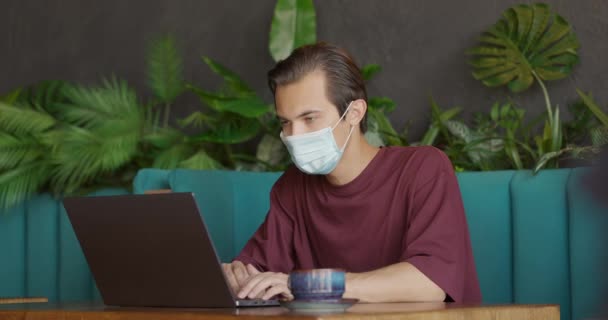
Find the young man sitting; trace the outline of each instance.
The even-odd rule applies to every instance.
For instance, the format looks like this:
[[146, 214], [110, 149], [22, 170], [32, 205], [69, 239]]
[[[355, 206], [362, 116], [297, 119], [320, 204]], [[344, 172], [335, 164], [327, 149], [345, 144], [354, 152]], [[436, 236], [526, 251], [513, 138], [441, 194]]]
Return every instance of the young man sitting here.
[[444, 153], [432, 146], [375, 148], [365, 140], [367, 101], [366, 89], [359, 68], [345, 51], [333, 45], [320, 43], [296, 49], [288, 58], [278, 63], [269, 73], [269, 86], [274, 95], [277, 115], [283, 127], [280, 135], [295, 165], [286, 170], [273, 187], [270, 196], [270, 208], [266, 219], [233, 262], [222, 266], [233, 289], [240, 298], [269, 298], [278, 295], [288, 299], [293, 298], [287, 286], [288, 273], [294, 269], [339, 268], [347, 271], [344, 297], [367, 302], [428, 301], [453, 301], [463, 303], [479, 303], [481, 298], [460, 191], [451, 163]]

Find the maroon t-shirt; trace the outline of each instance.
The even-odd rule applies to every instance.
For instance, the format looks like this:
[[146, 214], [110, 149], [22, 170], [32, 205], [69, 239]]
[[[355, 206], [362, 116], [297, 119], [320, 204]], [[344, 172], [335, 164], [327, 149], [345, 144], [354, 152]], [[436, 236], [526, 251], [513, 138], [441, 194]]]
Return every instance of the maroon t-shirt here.
[[306, 174], [291, 166], [279, 179], [272, 188], [270, 209], [265, 220], [235, 260], [253, 264], [260, 270], [286, 273], [295, 269], [324, 268], [342, 268], [350, 272], [362, 272], [369, 271], [404, 261], [412, 264], [446, 292], [450, 301], [469, 303], [481, 302], [481, 296], [460, 191], [451, 163], [444, 153], [434, 147], [383, 147], [358, 177], [345, 185], [337, 186], [330, 184], [325, 176]]

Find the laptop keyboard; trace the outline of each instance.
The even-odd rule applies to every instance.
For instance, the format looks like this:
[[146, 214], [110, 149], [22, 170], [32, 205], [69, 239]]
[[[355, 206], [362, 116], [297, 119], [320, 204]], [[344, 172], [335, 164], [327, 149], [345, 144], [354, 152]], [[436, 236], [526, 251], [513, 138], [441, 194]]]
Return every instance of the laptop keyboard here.
[[237, 306], [274, 306], [279, 305], [279, 304], [278, 300], [273, 300], [253, 299], [239, 299], [235, 302], [237, 302]]

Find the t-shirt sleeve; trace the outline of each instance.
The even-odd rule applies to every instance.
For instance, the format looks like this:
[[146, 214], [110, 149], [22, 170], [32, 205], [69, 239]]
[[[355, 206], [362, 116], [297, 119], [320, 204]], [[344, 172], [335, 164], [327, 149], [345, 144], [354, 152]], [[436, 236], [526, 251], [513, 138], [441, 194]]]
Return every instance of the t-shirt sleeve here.
[[446, 292], [447, 296], [446, 301], [462, 302], [466, 285], [467, 264], [470, 258], [468, 249], [470, 245], [462, 200], [457, 180], [449, 160], [442, 151], [434, 148], [425, 153], [407, 197], [410, 204], [407, 211], [408, 227], [405, 235], [401, 260], [409, 262]]
[[260, 226], [248, 242], [240, 253], [235, 259], [247, 264], [252, 264], [259, 270], [263, 272], [269, 271], [286, 273], [292, 270], [294, 265], [293, 258], [293, 220], [288, 214], [286, 209], [280, 199], [281, 180], [279, 180], [272, 189], [270, 196], [270, 208], [265, 220]]

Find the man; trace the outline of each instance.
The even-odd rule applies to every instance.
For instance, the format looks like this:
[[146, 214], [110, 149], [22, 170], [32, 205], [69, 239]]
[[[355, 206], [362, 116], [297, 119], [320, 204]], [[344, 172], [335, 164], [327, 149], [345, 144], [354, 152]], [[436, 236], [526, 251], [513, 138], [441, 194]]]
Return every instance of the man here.
[[288, 274], [293, 269], [341, 268], [347, 271], [344, 297], [367, 302], [432, 301], [480, 302], [481, 298], [460, 191], [449, 159], [440, 151], [432, 147], [374, 147], [365, 140], [367, 101], [365, 86], [359, 69], [348, 54], [340, 48], [324, 43], [300, 47], [269, 72], [269, 86], [274, 95], [277, 115], [283, 127], [280, 136], [290, 153], [295, 166], [288, 168], [272, 188], [270, 209], [265, 221], [231, 264], [223, 264], [224, 271], [233, 289], [240, 298], [270, 298], [278, 295], [288, 299], [293, 298], [287, 286]]

